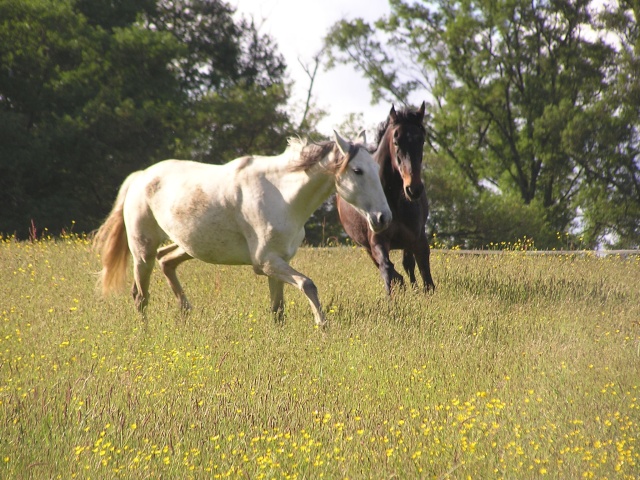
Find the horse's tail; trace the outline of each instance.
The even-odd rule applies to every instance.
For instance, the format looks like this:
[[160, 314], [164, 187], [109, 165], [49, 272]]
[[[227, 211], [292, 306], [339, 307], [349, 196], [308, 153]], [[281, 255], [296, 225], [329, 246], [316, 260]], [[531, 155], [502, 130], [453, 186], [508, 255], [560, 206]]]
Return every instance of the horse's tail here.
[[138, 171], [133, 173], [126, 178], [121, 187], [111, 212], [94, 237], [94, 249], [100, 254], [103, 267], [99, 275], [98, 285], [104, 296], [115, 290], [121, 290], [126, 282], [126, 272], [130, 253], [129, 250], [124, 220], [123, 209], [125, 199], [130, 186], [135, 177], [142, 172]]

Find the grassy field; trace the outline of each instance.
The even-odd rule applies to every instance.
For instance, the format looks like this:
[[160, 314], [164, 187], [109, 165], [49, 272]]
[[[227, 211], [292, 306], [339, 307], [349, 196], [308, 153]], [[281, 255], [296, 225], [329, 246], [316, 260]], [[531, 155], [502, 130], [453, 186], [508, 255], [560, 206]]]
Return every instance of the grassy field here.
[[5, 239], [0, 246], [0, 478], [354, 478], [507, 478], [639, 478], [640, 468], [640, 259], [524, 255], [464, 256], [438, 251], [431, 258], [437, 292], [429, 297], [406, 289], [387, 300], [378, 274], [362, 250], [351, 248], [301, 249], [292, 264], [315, 280], [331, 326], [316, 329], [305, 297], [291, 287], [285, 287], [286, 322], [274, 323], [268, 313], [267, 279], [255, 276], [249, 267], [221, 267], [191, 261], [180, 268], [181, 278], [195, 310], [183, 319], [160, 272], [154, 273], [148, 321], [142, 322], [128, 293], [103, 299], [94, 291], [99, 259], [82, 237], [25, 243]]

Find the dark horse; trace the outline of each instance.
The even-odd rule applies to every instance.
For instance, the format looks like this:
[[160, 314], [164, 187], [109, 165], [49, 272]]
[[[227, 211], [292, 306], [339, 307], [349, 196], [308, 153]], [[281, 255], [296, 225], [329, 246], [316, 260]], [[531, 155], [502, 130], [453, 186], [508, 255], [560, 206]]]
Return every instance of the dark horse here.
[[393, 216], [392, 221], [387, 229], [378, 233], [370, 232], [365, 219], [349, 204], [337, 196], [337, 206], [341, 222], [347, 234], [358, 244], [366, 248], [370, 256], [378, 268], [385, 283], [386, 292], [390, 295], [393, 284], [404, 285], [404, 279], [395, 269], [389, 257], [390, 250], [403, 249], [403, 266], [408, 275], [412, 286], [417, 285], [414, 271], [416, 262], [422, 277], [424, 291], [435, 290], [435, 285], [431, 275], [429, 262], [430, 250], [425, 228], [428, 215], [428, 204], [421, 176], [423, 150], [426, 134], [423, 124], [425, 105], [424, 101], [418, 111], [405, 108], [398, 111], [392, 106], [387, 119], [378, 128], [374, 158], [380, 166], [380, 179]]

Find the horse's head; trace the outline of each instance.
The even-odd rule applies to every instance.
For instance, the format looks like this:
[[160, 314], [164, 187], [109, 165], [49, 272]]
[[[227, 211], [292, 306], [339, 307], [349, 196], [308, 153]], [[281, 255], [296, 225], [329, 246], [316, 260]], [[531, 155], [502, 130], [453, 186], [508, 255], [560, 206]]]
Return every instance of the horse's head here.
[[367, 221], [370, 229], [375, 232], [380, 232], [388, 226], [392, 218], [392, 214], [382, 187], [379, 174], [379, 166], [365, 147], [366, 141], [363, 130], [354, 144], [342, 138], [338, 133], [334, 131], [335, 143], [341, 155], [345, 157], [341, 163], [343, 165], [337, 173], [335, 179], [336, 190], [339, 196], [353, 206]]
[[404, 110], [400, 116], [392, 105], [386, 124], [385, 138], [380, 142], [379, 149], [383, 141], [386, 141], [392, 168], [398, 172], [402, 179], [404, 196], [411, 201], [419, 199], [424, 190], [421, 174], [422, 166], [423, 148], [426, 135], [423, 123], [425, 108], [424, 101], [419, 110], [415, 112]]

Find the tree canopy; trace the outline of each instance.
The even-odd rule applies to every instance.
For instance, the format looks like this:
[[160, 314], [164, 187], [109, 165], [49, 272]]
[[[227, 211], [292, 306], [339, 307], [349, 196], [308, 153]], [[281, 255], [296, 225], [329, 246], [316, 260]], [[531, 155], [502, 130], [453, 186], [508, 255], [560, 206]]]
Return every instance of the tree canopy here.
[[[333, 26], [326, 39], [330, 61], [354, 64], [369, 80], [373, 101], [403, 104], [428, 100], [425, 182], [431, 204], [430, 231], [446, 244], [473, 247], [528, 237], [541, 247], [609, 245], [628, 248], [640, 245], [640, 38], [638, 2], [620, 0], [606, 9], [595, 0], [390, 0], [391, 13], [371, 24], [360, 19], [344, 20]], [[251, 20], [234, 18], [234, 9], [222, 0], [0, 0], [0, 232], [26, 237], [31, 226], [56, 233], [75, 222], [76, 230], [91, 231], [103, 220], [124, 177], [163, 158], [189, 158], [218, 164], [247, 153], [273, 154], [284, 150], [288, 135], [312, 133], [314, 112], [306, 112], [295, 131], [286, 105], [289, 97], [285, 63], [273, 39], [260, 33]], [[337, 230], [323, 221], [332, 211], [328, 208], [310, 231], [312, 235], [333, 236]]]
[[446, 242], [476, 247], [526, 236], [534, 238], [538, 246], [553, 247], [566, 243], [568, 237], [585, 248], [607, 242], [620, 246], [640, 245], [640, 166], [638, 129], [640, 125], [638, 7], [631, 1], [620, 1], [614, 10], [601, 10], [590, 0], [557, 1], [491, 0], [466, 1], [450, 0], [416, 1], [390, 0], [392, 13], [371, 25], [360, 19], [344, 20], [334, 25], [326, 40], [334, 62], [354, 63], [369, 80], [374, 99], [406, 103], [418, 94], [429, 99], [427, 164], [426, 180], [432, 205], [431, 230]]
[[260, 34], [249, 20], [234, 21], [232, 7], [219, 0], [0, 0], [0, 232], [25, 236], [31, 224], [57, 233], [75, 221], [77, 230], [89, 231], [97, 226], [109, 209], [121, 182], [128, 173], [168, 157], [191, 158], [218, 164], [248, 152], [269, 154], [282, 151], [292, 126], [284, 109], [288, 96], [284, 61], [271, 38]]

